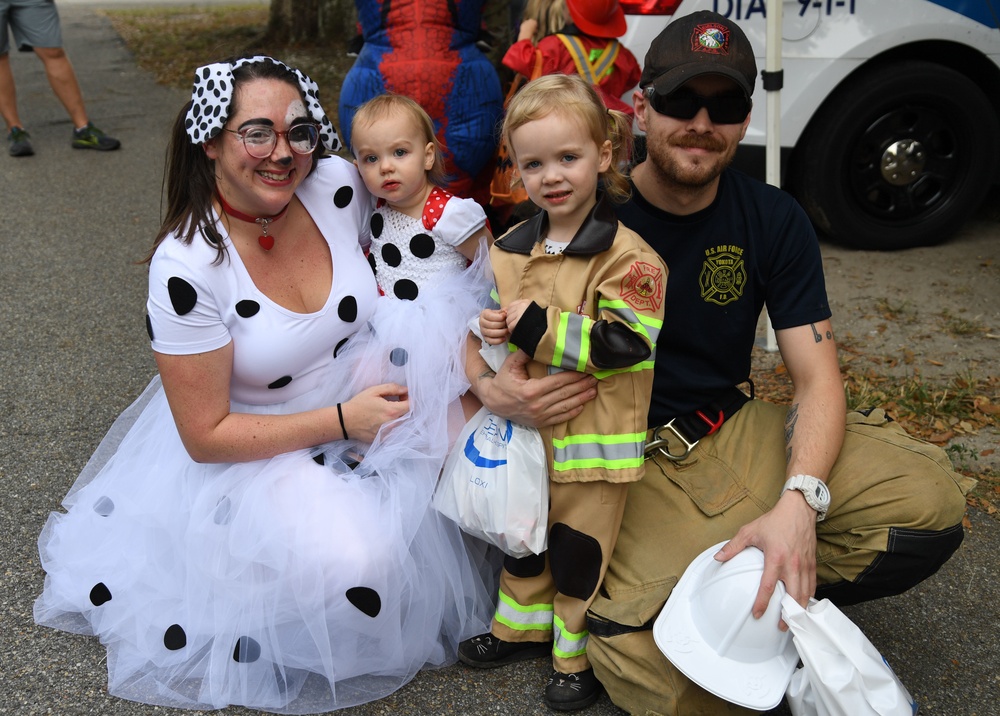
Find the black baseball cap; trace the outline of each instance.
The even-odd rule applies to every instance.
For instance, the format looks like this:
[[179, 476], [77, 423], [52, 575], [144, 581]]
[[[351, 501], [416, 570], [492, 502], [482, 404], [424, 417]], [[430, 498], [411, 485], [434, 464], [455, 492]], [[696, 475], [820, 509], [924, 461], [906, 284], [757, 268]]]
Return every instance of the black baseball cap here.
[[723, 75], [735, 81], [749, 96], [753, 94], [757, 73], [757, 68], [752, 46], [739, 26], [718, 13], [707, 11], [699, 11], [671, 21], [653, 41], [646, 55], [639, 85], [644, 88], [652, 86], [657, 94], [669, 94], [694, 77], [709, 74]]

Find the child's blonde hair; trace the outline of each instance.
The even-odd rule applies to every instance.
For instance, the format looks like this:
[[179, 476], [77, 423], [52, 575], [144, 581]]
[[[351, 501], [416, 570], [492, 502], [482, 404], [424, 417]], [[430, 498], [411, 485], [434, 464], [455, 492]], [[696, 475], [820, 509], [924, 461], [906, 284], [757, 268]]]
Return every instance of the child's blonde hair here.
[[356, 128], [363, 126], [371, 126], [378, 121], [399, 113], [406, 115], [418, 126], [425, 142], [434, 144], [435, 162], [428, 172], [428, 182], [442, 188], [445, 183], [444, 159], [440, 143], [435, 135], [433, 121], [419, 103], [407, 96], [393, 93], [386, 93], [374, 97], [364, 103], [356, 111], [351, 121], [352, 153], [357, 158], [353, 145]]
[[578, 75], [553, 74], [538, 78], [525, 85], [511, 100], [502, 127], [502, 137], [516, 165], [516, 152], [510, 141], [511, 135], [519, 127], [555, 112], [574, 117], [581, 121], [598, 148], [610, 139], [612, 146], [612, 158], [609, 168], [600, 175], [604, 190], [610, 199], [617, 203], [625, 202], [631, 194], [629, 182], [624, 172], [631, 154], [632, 142], [631, 120], [625, 113], [607, 109], [594, 87]]
[[523, 19], [533, 19], [537, 21], [538, 25], [535, 35], [532, 39], [533, 44], [537, 44], [539, 40], [546, 36], [555, 34], [565, 26], [569, 20], [568, 8], [565, 0], [527, 0], [523, 14]]

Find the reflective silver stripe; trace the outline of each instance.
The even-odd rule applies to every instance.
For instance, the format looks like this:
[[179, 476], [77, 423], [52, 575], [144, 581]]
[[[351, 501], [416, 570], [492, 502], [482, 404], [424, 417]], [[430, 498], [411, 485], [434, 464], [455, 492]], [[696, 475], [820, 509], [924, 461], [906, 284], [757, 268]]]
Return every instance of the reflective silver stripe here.
[[590, 330], [594, 321], [588, 317], [566, 311], [560, 315], [560, 322], [553, 359], [553, 363], [568, 370], [583, 371], [586, 367], [586, 356], [589, 352], [589, 344]]
[[519, 604], [511, 597], [499, 590], [499, 598], [495, 616], [497, 621], [515, 630], [522, 631], [543, 630], [548, 631], [552, 629], [553, 613], [553, 604], [540, 604], [525, 606]]
[[558, 472], [579, 468], [594, 467], [603, 467], [609, 469], [628, 469], [642, 464], [645, 442], [645, 432], [615, 435], [585, 435], [569, 436], [559, 439], [553, 439], [553, 469]]
[[647, 337], [651, 345], [655, 345], [662, 327], [662, 321], [641, 313], [637, 313], [630, 308], [628, 304], [621, 300], [613, 301], [606, 301], [602, 300], [599, 304], [599, 310], [605, 311], [618, 317], [630, 325], [633, 332]]
[[558, 657], [565, 658], [570, 658], [582, 655], [586, 653], [587, 643], [589, 639], [589, 632], [586, 630], [580, 633], [573, 633], [566, 630], [563, 621], [556, 616], [554, 619], [554, 631], [553, 654]]

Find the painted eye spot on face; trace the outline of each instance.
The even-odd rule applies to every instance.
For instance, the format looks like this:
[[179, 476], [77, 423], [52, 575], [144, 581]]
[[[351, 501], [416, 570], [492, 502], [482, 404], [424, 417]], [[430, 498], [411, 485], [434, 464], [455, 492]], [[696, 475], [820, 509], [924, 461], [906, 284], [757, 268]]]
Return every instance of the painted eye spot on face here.
[[287, 107], [285, 115], [285, 126], [287, 127], [297, 120], [308, 118], [308, 114], [305, 106], [301, 99], [294, 99]]

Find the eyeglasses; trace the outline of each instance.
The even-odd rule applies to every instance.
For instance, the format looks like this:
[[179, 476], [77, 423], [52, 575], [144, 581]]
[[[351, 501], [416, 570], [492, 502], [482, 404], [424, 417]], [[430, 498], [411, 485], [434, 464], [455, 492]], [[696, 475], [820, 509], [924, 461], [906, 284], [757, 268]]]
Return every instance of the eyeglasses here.
[[650, 104], [657, 113], [675, 118], [688, 120], [694, 118], [702, 107], [706, 108], [712, 122], [718, 124], [739, 124], [746, 120], [752, 107], [751, 98], [742, 93], [730, 93], [706, 97], [684, 89], [665, 95], [656, 93], [653, 87], [647, 87], [644, 92]]
[[309, 123], [301, 123], [293, 126], [285, 131], [277, 131], [270, 127], [262, 125], [252, 125], [236, 130], [224, 129], [240, 137], [248, 154], [255, 158], [263, 159], [271, 155], [277, 142], [277, 137], [281, 135], [285, 136], [292, 151], [300, 155], [307, 155], [313, 153], [319, 142], [319, 130], [316, 125]]

